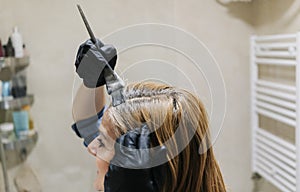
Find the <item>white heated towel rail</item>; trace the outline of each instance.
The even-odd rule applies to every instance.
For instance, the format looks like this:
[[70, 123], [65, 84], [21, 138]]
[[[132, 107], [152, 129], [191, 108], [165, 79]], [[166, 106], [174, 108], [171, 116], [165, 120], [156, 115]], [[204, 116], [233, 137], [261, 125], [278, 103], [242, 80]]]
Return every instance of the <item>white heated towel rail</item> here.
[[[251, 43], [251, 109], [252, 145], [252, 171], [260, 175], [270, 182], [279, 189], [284, 192], [300, 192], [300, 33], [295, 34], [278, 35], [264, 36], [251, 36]], [[280, 134], [274, 134], [261, 127], [259, 122], [261, 117], [266, 117], [278, 122], [285, 124], [293, 128], [295, 141], [286, 140], [280, 137]], [[263, 78], [259, 75], [261, 67], [267, 69], [275, 66], [284, 68], [289, 67], [295, 76], [295, 82], [289, 83], [269, 80]]]

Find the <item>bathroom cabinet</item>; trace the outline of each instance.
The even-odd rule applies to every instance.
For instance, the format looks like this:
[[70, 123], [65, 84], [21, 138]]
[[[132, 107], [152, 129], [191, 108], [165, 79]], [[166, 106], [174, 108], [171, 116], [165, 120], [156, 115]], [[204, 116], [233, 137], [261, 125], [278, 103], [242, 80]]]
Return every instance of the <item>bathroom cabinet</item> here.
[[[15, 137], [7, 138], [3, 138], [0, 131], [0, 163], [1, 163], [5, 187], [5, 192], [9, 192], [9, 183], [7, 174], [7, 170], [25, 161], [27, 157], [32, 150], [36, 144], [38, 139], [38, 135], [36, 131], [32, 129], [27, 136], [23, 136], [20, 138]], [[0, 101], [0, 123], [7, 122], [13, 122], [12, 112], [16, 110], [20, 110], [27, 105], [32, 106], [34, 101], [34, 96], [31, 94], [25, 95], [27, 96], [16, 98], [3, 98]], [[5, 81], [9, 81], [19, 72], [25, 69], [29, 64], [29, 57], [24, 57], [22, 58], [0, 58], [0, 80]]]

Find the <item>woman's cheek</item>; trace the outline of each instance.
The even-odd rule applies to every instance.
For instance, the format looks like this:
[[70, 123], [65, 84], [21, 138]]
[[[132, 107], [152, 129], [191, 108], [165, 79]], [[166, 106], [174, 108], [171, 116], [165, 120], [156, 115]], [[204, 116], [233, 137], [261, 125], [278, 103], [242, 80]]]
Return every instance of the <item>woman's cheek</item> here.
[[109, 164], [112, 159], [114, 156], [114, 150], [111, 150], [111, 151], [104, 148], [102, 149], [98, 149], [97, 152], [96, 157], [101, 160], [104, 161]]
[[97, 172], [97, 177], [94, 184], [96, 190], [104, 190], [104, 182], [105, 174], [107, 173], [109, 165], [110, 164], [103, 160], [102, 159], [96, 158]]

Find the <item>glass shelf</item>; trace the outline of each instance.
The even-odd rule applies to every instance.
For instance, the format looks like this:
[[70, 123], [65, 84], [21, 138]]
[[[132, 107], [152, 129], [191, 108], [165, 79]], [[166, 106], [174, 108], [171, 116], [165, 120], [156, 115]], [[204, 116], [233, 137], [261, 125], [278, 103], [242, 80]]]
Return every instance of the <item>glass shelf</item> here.
[[24, 69], [28, 66], [29, 66], [29, 58], [27, 55], [26, 57], [20, 58], [9, 57], [7, 58], [0, 58], [0, 80], [4, 81], [8, 81], [11, 80], [16, 73]]
[[29, 95], [31, 94], [28, 95], [24, 97], [16, 98], [12, 99], [7, 98], [1, 100], [0, 103], [0, 110], [8, 110], [21, 109], [23, 106], [28, 105], [32, 105], [34, 101], [34, 99], [33, 95]]
[[[19, 164], [25, 161], [27, 157], [32, 150], [36, 144], [38, 139], [38, 135], [36, 131], [32, 131], [28, 136], [20, 138], [14, 138], [8, 139], [2, 137], [0, 132], [0, 164], [2, 168], [3, 177], [5, 189], [6, 192], [9, 192], [9, 180], [7, 172], [7, 169], [14, 167]], [[18, 98], [14, 98], [10, 97], [0, 100], [0, 122], [12, 122], [12, 112], [15, 110], [20, 110], [23, 106], [28, 105], [32, 105], [34, 101], [33, 95], [28, 95]], [[29, 64], [29, 57], [17, 58], [12, 57], [4, 58], [0, 58], [0, 81], [8, 81], [12, 80], [15, 75], [20, 71], [24, 70]]]
[[6, 162], [6, 166], [7, 168], [11, 168], [17, 165], [26, 160], [27, 157], [32, 150], [36, 144], [38, 139], [38, 134], [35, 130], [32, 135], [28, 136], [27, 137], [18, 139], [16, 138], [13, 140], [2, 139], [3, 148], [5, 152]]

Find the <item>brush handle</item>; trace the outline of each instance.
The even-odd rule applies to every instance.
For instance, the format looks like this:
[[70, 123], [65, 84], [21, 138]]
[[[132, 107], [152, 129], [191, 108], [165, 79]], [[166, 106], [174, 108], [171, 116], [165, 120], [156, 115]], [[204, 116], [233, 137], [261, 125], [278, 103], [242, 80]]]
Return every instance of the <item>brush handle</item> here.
[[86, 27], [88, 32], [91, 39], [94, 44], [96, 43], [96, 39], [94, 33], [93, 33], [89, 24], [80, 6], [80, 5], [77, 4], [77, 7], [80, 13], [84, 23]]

